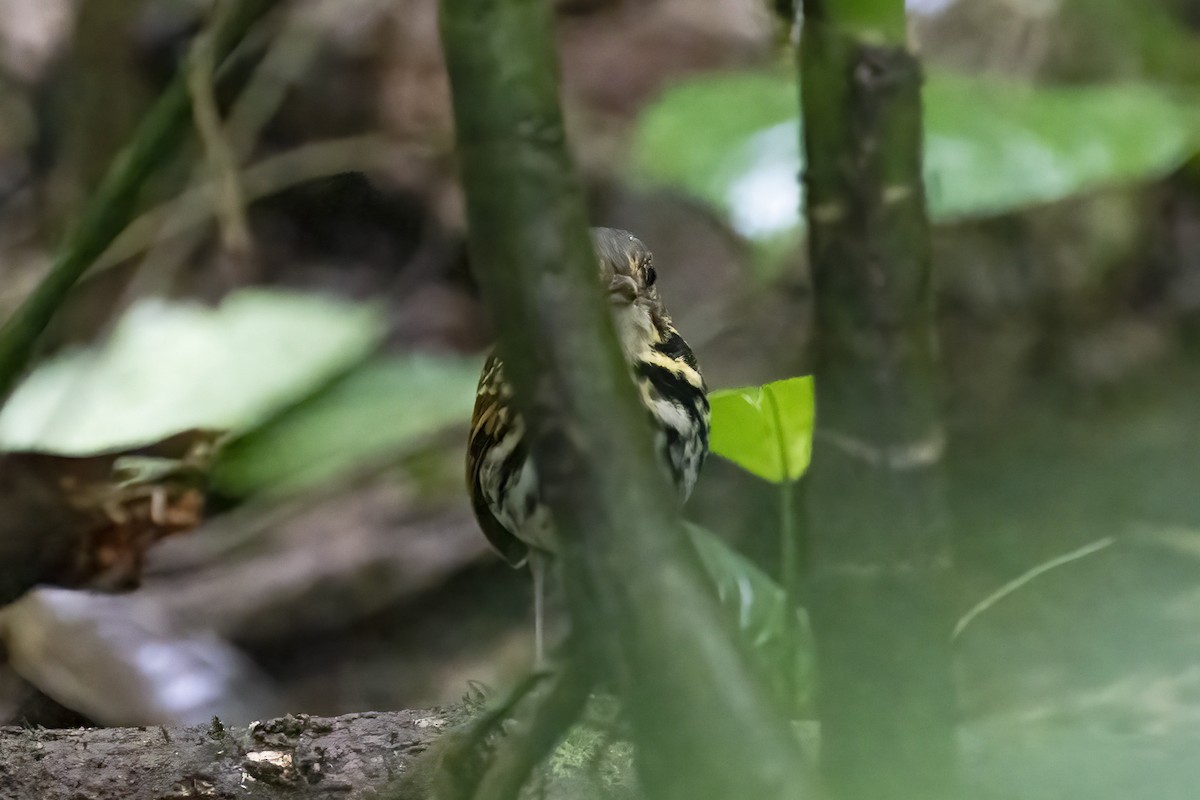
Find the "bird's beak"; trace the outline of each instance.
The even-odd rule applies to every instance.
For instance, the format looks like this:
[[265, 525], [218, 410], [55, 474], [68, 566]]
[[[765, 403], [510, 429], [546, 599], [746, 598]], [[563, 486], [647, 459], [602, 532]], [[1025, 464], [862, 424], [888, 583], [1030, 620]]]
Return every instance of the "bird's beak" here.
[[632, 304], [635, 300], [637, 296], [637, 285], [633, 278], [623, 275], [615, 275], [610, 282], [608, 288], [609, 299], [611, 303], [619, 305], [625, 305]]

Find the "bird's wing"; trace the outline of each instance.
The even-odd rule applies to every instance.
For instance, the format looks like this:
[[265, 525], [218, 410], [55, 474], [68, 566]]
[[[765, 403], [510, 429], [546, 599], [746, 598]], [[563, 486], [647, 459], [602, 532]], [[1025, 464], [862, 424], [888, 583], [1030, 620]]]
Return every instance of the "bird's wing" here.
[[513, 435], [517, 433], [513, 424], [514, 417], [509, 390], [503, 376], [503, 363], [494, 353], [488, 358], [481, 375], [471, 422], [467, 456], [467, 482], [475, 515], [482, 530], [489, 541], [505, 560], [515, 567], [523, 565], [528, 557], [530, 547], [505, 528], [492, 512], [481, 484], [481, 470], [487, 453], [499, 444], [506, 434]]

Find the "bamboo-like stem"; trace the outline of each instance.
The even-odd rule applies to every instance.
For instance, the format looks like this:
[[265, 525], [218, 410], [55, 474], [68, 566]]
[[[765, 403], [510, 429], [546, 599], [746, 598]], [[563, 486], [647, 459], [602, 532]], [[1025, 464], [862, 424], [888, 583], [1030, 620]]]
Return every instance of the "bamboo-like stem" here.
[[955, 710], [949, 651], [951, 563], [947, 519], [939, 469], [944, 442], [937, 402], [937, 373], [928, 225], [921, 171], [920, 70], [904, 43], [904, 0], [805, 0], [800, 69], [807, 164], [805, 184], [816, 306], [817, 430], [807, 488], [811, 557], [810, 609], [818, 659], [818, 707], [822, 725], [822, 767], [840, 800], [942, 800], [959, 797], [954, 736]]
[[754, 683], [688, 548], [673, 493], [655, 460], [648, 422], [616, 345], [610, 313], [598, 285], [581, 186], [568, 157], [558, 96], [558, 70], [552, 35], [551, 3], [541, 0], [441, 0], [441, 32], [451, 80], [460, 162], [470, 226], [469, 255], [499, 333], [499, 347], [524, 418], [543, 493], [560, 532], [567, 599], [573, 622], [595, 639], [603, 678], [620, 694], [632, 724], [640, 773], [650, 795], [661, 800], [783, 800], [809, 795], [804, 767], [787, 726]]
[[[152, 174], [173, 156], [186, 136], [191, 115], [191, 106], [185, 82], [178, 77], [160, 98], [139, 127], [130, 145], [118, 156], [86, 206], [83, 215], [63, 244], [49, 272], [34, 291], [0, 330], [0, 404], [6, 399], [32, 359], [38, 340], [74, 285], [121, 231], [133, 215], [140, 191]], [[213, 51], [218, 61], [228, 55], [254, 24], [278, 4], [279, 0], [243, 0], [232, 8], [223, 26], [214, 33]]]

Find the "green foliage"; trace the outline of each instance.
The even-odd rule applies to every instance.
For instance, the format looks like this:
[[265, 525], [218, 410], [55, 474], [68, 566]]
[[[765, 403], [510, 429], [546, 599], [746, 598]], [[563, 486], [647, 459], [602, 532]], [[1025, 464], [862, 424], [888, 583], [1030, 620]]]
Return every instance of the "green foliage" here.
[[[924, 94], [926, 144], [925, 175], [931, 215], [935, 221], [1002, 213], [1063, 198], [1105, 185], [1153, 179], [1183, 164], [1196, 150], [1193, 120], [1186, 107], [1150, 85], [1039, 87], [934, 72], [927, 81]], [[704, 77], [671, 90], [642, 116], [635, 134], [633, 156], [635, 175], [652, 183], [681, 189], [711, 204], [725, 216], [735, 230], [752, 240], [768, 257], [799, 235], [801, 199], [797, 176], [802, 169], [795, 83], [787, 74], [737, 73]]]
[[[751, 237], [776, 232], [784, 225], [774, 224], [775, 215], [795, 218], [798, 206], [788, 198], [786, 208], [773, 208], [769, 219], [761, 221], [762, 230], [750, 219], [740, 219], [739, 183], [755, 173], [759, 160], [755, 147], [763, 144], [764, 132], [774, 145], [764, 151], [765, 163], [787, 168], [786, 183], [795, 186], [797, 177], [795, 122], [798, 95], [795, 83], [784, 76], [765, 73], [736, 73], [702, 78], [676, 86], [644, 112], [638, 122], [633, 143], [635, 173], [654, 182], [683, 189], [729, 214], [741, 232]], [[778, 137], [771, 133], [781, 125], [787, 127]]]
[[[605, 797], [637, 797], [633, 745], [621, 737], [620, 722], [621, 710], [618, 701], [610, 695], [597, 694], [590, 699], [581, 718], [546, 762], [549, 775], [564, 783], [565, 795], [570, 798], [575, 796], [570, 790], [572, 779], [588, 778], [590, 783], [597, 785]], [[580, 792], [583, 797], [592, 796], [591, 792]]]
[[757, 256], [765, 268], [778, 262], [780, 256], [797, 246], [799, 204], [796, 114], [798, 104], [796, 83], [785, 76], [761, 73], [735, 73], [701, 78], [672, 88], [638, 120], [632, 147], [634, 177], [653, 184], [680, 189], [710, 204], [724, 215], [735, 230], [755, 243]]
[[[806, 615], [801, 609], [789, 613], [790, 603], [783, 589], [763, 572], [710, 531], [689, 523], [687, 527], [692, 545], [717, 594], [720, 603], [739, 636], [739, 644], [782, 712], [804, 712], [811, 704], [815, 660]], [[599, 787], [604, 797], [638, 797], [634, 766], [634, 752], [621, 727], [621, 709], [615, 698], [600, 693], [592, 697], [583, 716], [546, 763], [555, 791], [572, 798], [581, 787]], [[596, 797], [594, 790], [577, 792], [580, 797]]]
[[471, 413], [480, 364], [475, 358], [410, 356], [377, 359], [365, 364], [267, 423], [225, 446], [212, 476], [217, 488], [231, 495], [244, 495], [269, 489], [300, 489], [328, 479], [358, 464], [414, 448], [451, 424], [465, 424]]
[[925, 173], [931, 214], [936, 220], [996, 214], [1059, 199], [1102, 186], [1156, 178], [1179, 166], [1197, 150], [1191, 119], [1183, 107], [1153, 87], [1126, 85], [1086, 87], [1029, 87], [940, 74], [925, 89], [926, 155]]
[[[712, 410], [711, 450], [756, 475], [779, 486], [780, 578], [786, 585], [794, 585], [799, 567], [792, 498], [793, 483], [801, 478], [810, 464], [815, 417], [814, 383], [811, 377], [795, 377], [758, 386], [719, 391], [710, 395]], [[744, 643], [776, 697], [790, 709], [804, 708], [810, 691], [812, 671], [811, 645], [805, 618], [796, 619], [800, 609], [796, 598], [711, 534], [693, 529], [693, 539], [707, 570], [715, 581], [722, 604], [734, 613]]]
[[773, 382], [762, 386], [716, 391], [709, 396], [712, 407], [712, 427], [710, 445], [712, 452], [732, 461], [753, 474], [775, 483], [783, 483], [799, 479], [807, 469], [811, 456], [814, 415], [814, 393], [812, 377], [798, 377]]
[[38, 367], [18, 388], [0, 413], [0, 448], [23, 449], [78, 455], [143, 445], [189, 429], [247, 430], [363, 359], [383, 334], [381, 322], [374, 310], [318, 296], [249, 289], [231, 296], [216, 308], [154, 300], [140, 303], [122, 318], [106, 344], [67, 352]]
[[689, 523], [688, 528], [692, 543], [716, 590], [719, 601], [736, 625], [740, 643], [777, 699], [790, 710], [806, 707], [811, 695], [814, 671], [814, 655], [806, 616], [803, 610], [793, 607], [784, 589], [747, 559], [710, 531]]

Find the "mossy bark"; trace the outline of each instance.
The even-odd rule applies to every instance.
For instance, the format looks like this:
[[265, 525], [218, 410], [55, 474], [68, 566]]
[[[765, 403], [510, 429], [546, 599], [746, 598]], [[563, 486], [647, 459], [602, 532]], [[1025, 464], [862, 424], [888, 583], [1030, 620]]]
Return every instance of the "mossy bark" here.
[[938, 407], [936, 346], [928, 226], [921, 172], [920, 70], [904, 43], [904, 0], [871, 0], [865, 3], [806, 0], [800, 62], [807, 170], [804, 177], [817, 314], [816, 348], [817, 428], [808, 494], [812, 621], [817, 645], [823, 771], [833, 791], [845, 800], [935, 800], [959, 796], [955, 746], [955, 707], [950, 665], [951, 556], [940, 466], [944, 442]]
[[568, 156], [558, 95], [558, 69], [552, 35], [551, 3], [546, 0], [441, 0], [441, 32], [452, 84], [461, 171], [467, 197], [471, 259], [499, 334], [499, 346], [524, 417], [543, 492], [561, 533], [568, 603], [575, 625], [584, 629], [600, 655], [597, 673], [621, 695], [635, 733], [640, 774], [652, 797], [725, 800], [797, 798], [808, 794], [803, 765], [788, 729], [749, 676], [685, 542], [673, 495], [655, 462], [647, 420], [616, 346], [607, 305], [598, 287], [582, 190]]

